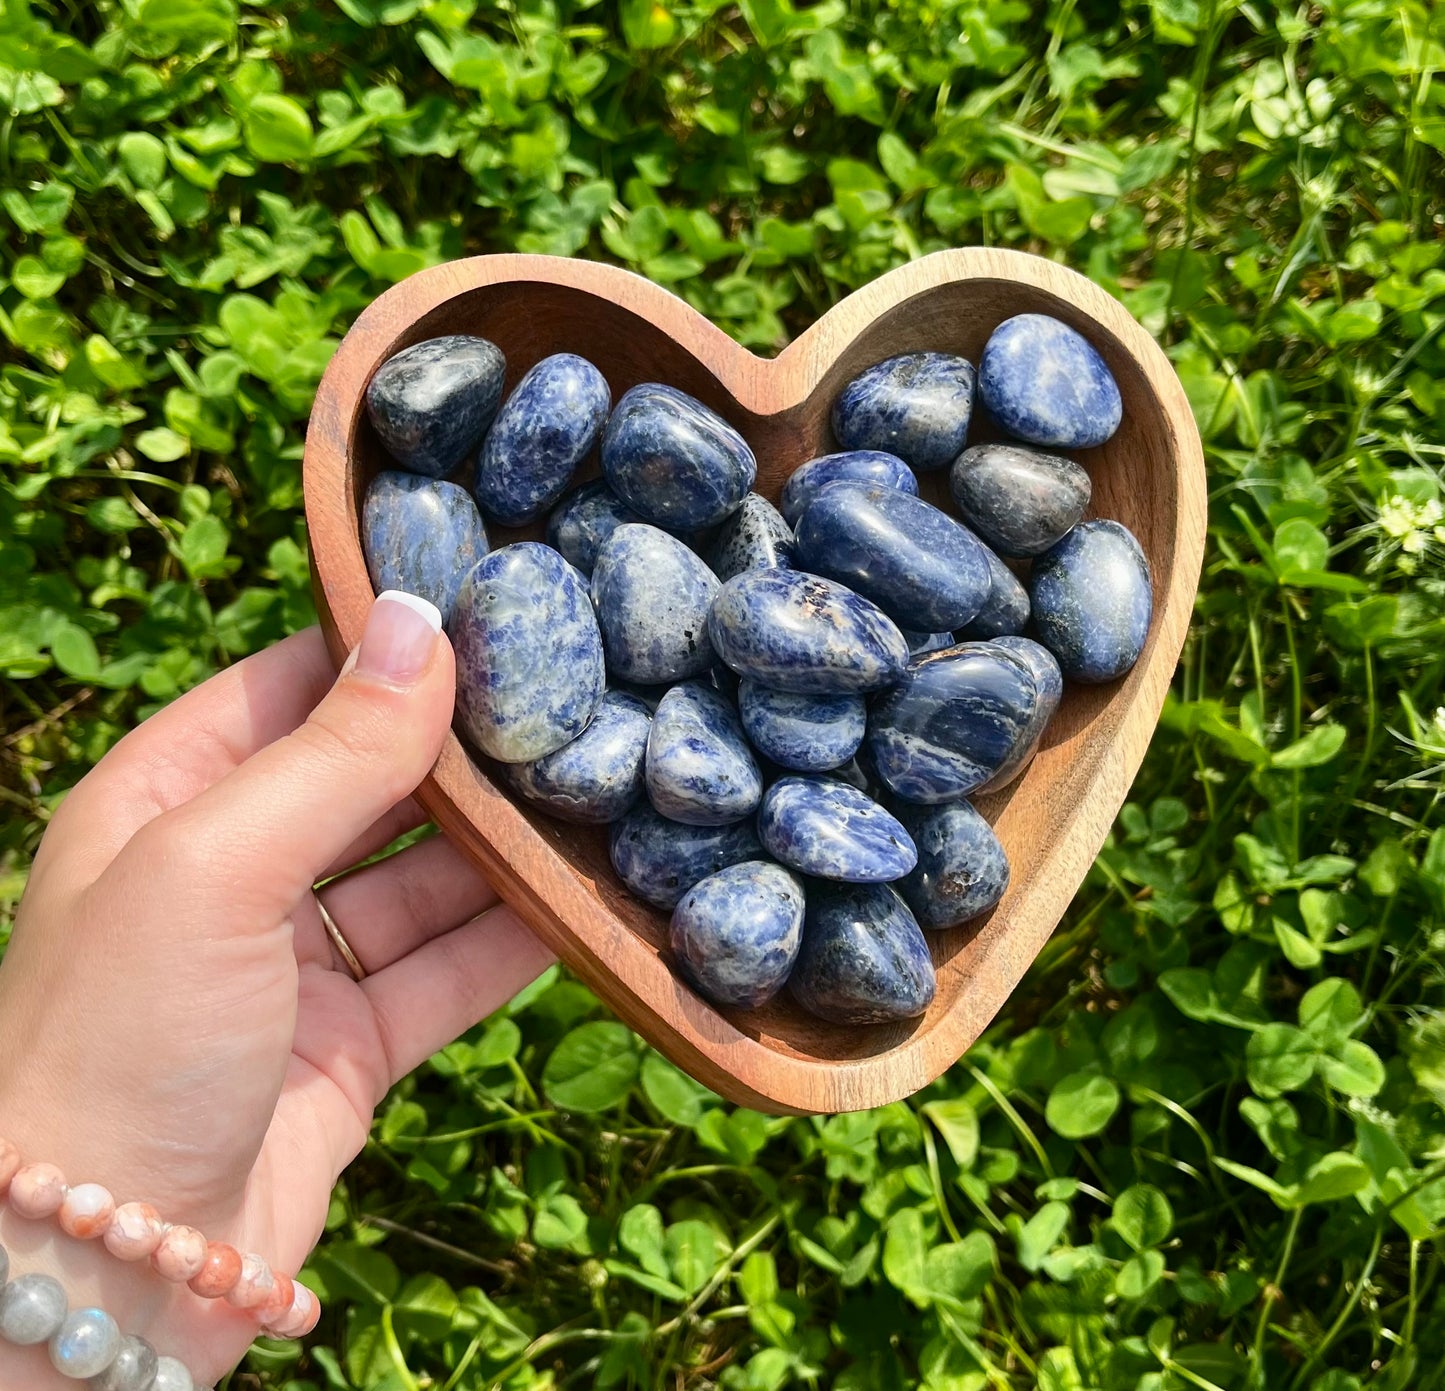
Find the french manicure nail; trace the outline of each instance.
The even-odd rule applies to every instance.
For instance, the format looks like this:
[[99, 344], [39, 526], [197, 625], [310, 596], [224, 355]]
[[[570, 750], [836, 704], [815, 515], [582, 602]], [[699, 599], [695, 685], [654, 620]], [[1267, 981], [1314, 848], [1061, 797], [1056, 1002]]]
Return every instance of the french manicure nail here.
[[409, 685], [415, 682], [426, 668], [442, 625], [440, 611], [426, 599], [397, 590], [389, 590], [378, 596], [372, 605], [356, 655], [355, 672], [396, 685]]

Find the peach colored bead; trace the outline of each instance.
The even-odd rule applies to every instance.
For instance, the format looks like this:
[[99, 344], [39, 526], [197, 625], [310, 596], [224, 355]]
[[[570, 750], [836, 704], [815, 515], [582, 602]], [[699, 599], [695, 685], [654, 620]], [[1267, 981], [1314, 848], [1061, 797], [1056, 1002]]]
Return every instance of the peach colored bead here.
[[264, 1328], [273, 1328], [277, 1322], [290, 1312], [295, 1296], [295, 1285], [291, 1278], [283, 1274], [273, 1272], [274, 1285], [266, 1303], [257, 1310], [257, 1315]]
[[151, 1258], [152, 1267], [164, 1278], [175, 1283], [187, 1283], [201, 1271], [206, 1261], [207, 1243], [203, 1234], [193, 1228], [185, 1226], [172, 1226], [166, 1229]]
[[100, 1184], [86, 1183], [69, 1188], [59, 1209], [58, 1220], [63, 1231], [69, 1236], [80, 1239], [92, 1239], [102, 1236], [112, 1221], [116, 1206], [111, 1193]]
[[315, 1328], [320, 1316], [320, 1305], [314, 1294], [306, 1287], [298, 1282], [295, 1286], [295, 1292], [291, 1309], [271, 1331], [279, 1338], [290, 1339], [304, 1337]]
[[139, 1261], [151, 1256], [156, 1252], [166, 1231], [165, 1225], [158, 1212], [152, 1205], [141, 1202], [132, 1202], [119, 1205], [103, 1237], [104, 1244], [111, 1255], [123, 1261]]
[[204, 1264], [198, 1274], [188, 1283], [191, 1290], [202, 1297], [211, 1299], [223, 1297], [234, 1288], [242, 1273], [242, 1257], [232, 1246], [220, 1242], [208, 1242]]
[[7, 1139], [0, 1137], [0, 1197], [4, 1196], [8, 1190], [12, 1179], [21, 1166], [21, 1156], [15, 1145]]
[[9, 1194], [10, 1204], [17, 1214], [25, 1218], [38, 1219], [52, 1217], [60, 1208], [68, 1190], [64, 1175], [56, 1166], [45, 1163], [32, 1163], [21, 1166], [12, 1179]]
[[249, 1310], [259, 1310], [267, 1303], [275, 1287], [275, 1277], [266, 1261], [255, 1254], [246, 1254], [242, 1258], [240, 1275], [232, 1288], [225, 1296], [228, 1302], [238, 1309]]

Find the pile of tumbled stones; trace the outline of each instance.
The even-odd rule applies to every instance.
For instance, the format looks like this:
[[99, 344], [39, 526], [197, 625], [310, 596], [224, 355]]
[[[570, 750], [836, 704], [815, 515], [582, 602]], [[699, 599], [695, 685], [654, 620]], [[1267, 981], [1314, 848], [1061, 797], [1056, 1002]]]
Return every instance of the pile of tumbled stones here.
[[[967, 799], [1005, 787], [1028, 764], [1068, 680], [1105, 683], [1126, 673], [1141, 654], [1152, 614], [1149, 570], [1139, 542], [1117, 521], [1083, 519], [1092, 491], [1088, 472], [1062, 453], [1102, 445], [1121, 423], [1121, 394], [1103, 359], [1082, 334], [1051, 317], [1024, 313], [998, 326], [978, 364], [939, 351], [898, 355], [864, 370], [837, 397], [831, 421], [840, 451], [810, 460], [789, 477], [776, 506], [753, 491], [757, 461], [742, 435], [706, 405], [664, 383], [635, 385], [613, 407], [607, 381], [592, 363], [568, 353], [540, 360], [502, 401], [506, 361], [494, 344], [470, 335], [431, 339], [402, 351], [379, 368], [366, 393], [371, 422], [399, 469], [378, 474], [364, 499], [364, 548], [374, 585], [422, 594], [442, 610], [457, 659], [459, 729], [524, 799], [563, 821], [608, 825], [613, 868], [632, 894], [670, 913], [673, 961], [698, 991], [720, 1006], [758, 1007], [783, 989], [822, 1019], [848, 1024], [915, 1018], [931, 1004], [936, 982], [925, 931], [953, 928], [993, 908], [1007, 888], [1009, 865], [995, 833]], [[545, 518], [547, 540], [489, 548], [483, 518], [511, 528]], [[946, 470], [961, 521], [920, 498], [917, 473]], [[977, 402], [1011, 442], [967, 444]], [[563, 495], [596, 448], [603, 477]]]

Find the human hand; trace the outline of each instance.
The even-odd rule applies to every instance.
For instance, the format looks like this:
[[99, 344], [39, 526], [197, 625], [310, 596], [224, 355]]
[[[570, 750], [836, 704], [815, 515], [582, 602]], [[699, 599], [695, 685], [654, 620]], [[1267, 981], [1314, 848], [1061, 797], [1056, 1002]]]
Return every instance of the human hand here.
[[[121, 1202], [151, 1201], [170, 1222], [190, 1224], [293, 1275], [320, 1235], [335, 1179], [364, 1145], [375, 1107], [395, 1081], [507, 999], [548, 965], [552, 957], [443, 837], [434, 837], [325, 886], [320, 895], [368, 974], [358, 984], [327, 937], [311, 887], [360, 863], [427, 818], [409, 795], [434, 763], [452, 716], [453, 654], [422, 608], [384, 596], [373, 606], [362, 641], [338, 680], [315, 628], [237, 664], [164, 709], [120, 742], [63, 802], [41, 845], [0, 974], [0, 1130], [27, 1158], [58, 1164], [71, 1183], [100, 1182]], [[60, 1278], [74, 1307], [92, 1302], [209, 1381], [234, 1365], [257, 1333], [255, 1317], [166, 1283], [143, 1262], [132, 1267], [0, 1204], [0, 1241], [12, 1254], [12, 1274], [41, 1269]], [[0, 1386], [60, 1387], [43, 1356], [0, 1344]]]

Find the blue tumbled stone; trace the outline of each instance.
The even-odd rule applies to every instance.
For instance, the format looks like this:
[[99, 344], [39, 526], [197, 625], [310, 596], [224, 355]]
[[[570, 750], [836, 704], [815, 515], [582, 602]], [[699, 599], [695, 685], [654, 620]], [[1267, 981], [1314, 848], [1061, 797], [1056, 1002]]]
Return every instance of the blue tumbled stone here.
[[932, 630], [953, 629], [970, 620], [987, 600], [991, 585], [989, 568], [981, 547], [971, 532], [925, 500], [872, 484], [837, 482], [816, 493], [797, 524], [798, 563], [801, 569], [836, 580], [874, 603], [896, 621]]
[[1010, 871], [1007, 857], [994, 831], [980, 813], [965, 800], [931, 808], [900, 807], [900, 817], [912, 835], [918, 850], [918, 866], [896, 886], [922, 928], [936, 930], [956, 927], [995, 907], [1008, 887]]
[[920, 655], [955, 645], [956, 639], [951, 631], [927, 632], [901, 629], [909, 648], [910, 656]]
[[1129, 671], [1141, 655], [1149, 630], [1152, 612], [1152, 592], [1149, 565], [1137, 540], [1122, 524], [1107, 520], [1083, 522], [1034, 563], [1030, 586], [1034, 633], [1057, 659], [1066, 678], [1086, 683], [1108, 682]]
[[549, 516], [545, 539], [584, 575], [591, 577], [598, 549], [619, 525], [641, 523], [643, 519], [619, 499], [605, 482], [599, 480], [581, 486], [562, 500]]
[[804, 887], [797, 877], [776, 864], [746, 861], [723, 869], [693, 885], [674, 908], [670, 930], [671, 949], [684, 975], [710, 1002], [727, 1006], [757, 1007], [769, 1001], [785, 984], [800, 948], [805, 907]]
[[770, 688], [807, 694], [845, 694], [880, 690], [897, 680], [908, 658], [907, 644], [897, 626], [875, 605], [832, 580], [800, 572], [774, 569], [747, 571], [723, 584], [709, 613], [709, 630], [714, 648], [731, 669]]
[[708, 613], [720, 584], [706, 564], [682, 542], [650, 524], [625, 524], [616, 528], [600, 547], [592, 573], [591, 592], [603, 638], [608, 669], [616, 678], [643, 683], [667, 682], [705, 674], [715, 661], [708, 628]]
[[720, 580], [725, 581], [746, 570], [768, 568], [792, 568], [794, 561], [794, 538], [792, 530], [772, 504], [756, 493], [749, 493], [737, 511], [723, 523], [710, 554], [712, 568]]
[[504, 763], [527, 763], [556, 751], [582, 733], [599, 705], [605, 685], [602, 642], [584, 578], [550, 547], [527, 541], [493, 551], [477, 564], [463, 581], [448, 630], [456, 658], [458, 722], [479, 751]]
[[448, 621], [464, 576], [489, 549], [483, 522], [469, 493], [457, 484], [390, 469], [375, 476], [364, 498], [362, 521], [363, 548], [375, 592], [398, 590], [428, 599]]
[[593, 364], [578, 355], [563, 353], [544, 358], [528, 371], [499, 410], [481, 447], [474, 485], [476, 500], [487, 516], [507, 526], [523, 525], [539, 516], [561, 496], [575, 472], [597, 442], [612, 401], [607, 381]]
[[1034, 557], [1053, 545], [1081, 520], [1091, 497], [1091, 480], [1083, 468], [1071, 459], [1033, 447], [1003, 443], [987, 443], [967, 449], [955, 462], [950, 473], [950, 488], [963, 518], [998, 554], [1016, 559]]
[[878, 884], [851, 885], [809, 885], [803, 942], [789, 980], [789, 991], [802, 1007], [820, 1018], [845, 1025], [891, 1022], [914, 1018], [924, 1013], [935, 998], [936, 976], [926, 940], [907, 905], [890, 886]]
[[813, 773], [833, 769], [853, 758], [866, 730], [866, 706], [862, 696], [851, 694], [829, 696], [778, 691], [744, 679], [739, 690], [739, 708], [744, 729], [755, 748], [783, 768]]
[[917, 478], [909, 466], [894, 454], [876, 450], [850, 450], [817, 457], [803, 464], [789, 476], [781, 492], [780, 509], [787, 523], [794, 527], [810, 501], [819, 490], [833, 482], [844, 481], [871, 483], [917, 496], [919, 489]]
[[991, 334], [980, 361], [979, 394], [984, 405], [1003, 430], [1021, 440], [1050, 448], [1089, 448], [1103, 443], [1115, 433], [1122, 419], [1122, 400], [1116, 383], [1101, 355], [1083, 335], [1054, 317], [1028, 312], [1003, 321]]
[[784, 777], [766, 791], [758, 816], [758, 835], [765, 849], [777, 860], [808, 875], [824, 879], [860, 883], [886, 882], [899, 879], [916, 864], [916, 850], [904, 827], [890, 812], [846, 782], [830, 778]]
[[656, 810], [670, 819], [692, 825], [724, 825], [750, 815], [757, 807], [762, 794], [762, 776], [747, 742], [737, 713], [728, 699], [701, 682], [685, 682], [671, 688], [663, 697], [654, 714], [647, 745], [645, 772], [648, 796]]
[[560, 819], [581, 824], [603, 824], [616, 820], [634, 806], [644, 791], [644, 762], [651, 721], [648, 706], [636, 697], [618, 690], [607, 690], [588, 727], [570, 743], [538, 760], [510, 766], [511, 783], [525, 799]]
[[1022, 633], [1027, 624], [1030, 612], [1028, 593], [1023, 584], [996, 554], [985, 543], [979, 542], [989, 567], [990, 593], [983, 606], [957, 633], [961, 639], [988, 639], [1003, 635]]
[[407, 470], [432, 477], [446, 476], [475, 450], [496, 413], [505, 381], [506, 363], [502, 352], [488, 340], [468, 335], [451, 335], [423, 341], [394, 355], [377, 370], [366, 390], [367, 413], [387, 452]]
[[1059, 664], [1050, 652], [1039, 643], [1023, 636], [1003, 636], [993, 640], [993, 645], [1019, 656], [1029, 667], [1035, 681], [1036, 701], [1033, 711], [1013, 750], [992, 778], [978, 790], [980, 794], [990, 793], [1007, 785], [1022, 773], [1034, 756], [1044, 733], [1062, 698], [1063, 680]]
[[673, 532], [697, 530], [719, 523], [736, 510], [756, 481], [756, 461], [751, 449], [732, 425], [698, 401], [673, 387], [647, 382], [628, 391], [617, 404], [604, 432], [601, 449], [602, 472], [616, 494], [647, 521]]
[[928, 471], [947, 468], [966, 445], [977, 375], [972, 364], [962, 357], [937, 352], [921, 352], [892, 357], [865, 370], [843, 389], [832, 408], [833, 431], [840, 445], [849, 450], [878, 450], [895, 454], [915, 470]]
[[611, 864], [630, 892], [659, 908], [671, 910], [693, 884], [731, 864], [766, 858], [751, 818], [723, 826], [692, 826], [667, 819], [645, 802], [612, 824], [609, 840]]
[[982, 786], [997, 774], [1023, 737], [1037, 705], [1037, 688], [1029, 665], [1016, 654], [989, 643], [968, 643], [911, 660], [900, 682], [877, 702], [870, 714], [866, 745], [881, 780], [895, 795], [914, 802], [933, 804], [955, 800]]

